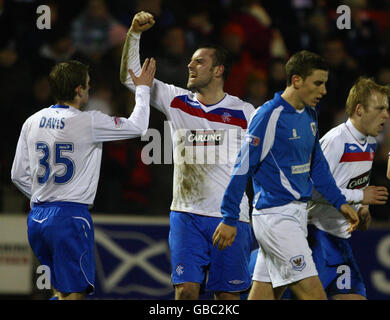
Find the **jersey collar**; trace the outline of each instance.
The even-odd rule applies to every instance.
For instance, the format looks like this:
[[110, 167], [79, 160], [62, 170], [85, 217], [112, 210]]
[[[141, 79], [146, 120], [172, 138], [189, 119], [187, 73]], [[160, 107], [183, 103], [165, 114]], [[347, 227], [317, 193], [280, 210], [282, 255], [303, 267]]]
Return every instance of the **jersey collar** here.
[[353, 137], [353, 138], [359, 142], [359, 144], [364, 145], [367, 140], [367, 136], [366, 136], [356, 129], [350, 120], [351, 119], [348, 119], [345, 124]]
[[56, 108], [69, 109], [69, 106], [65, 105], [57, 104], [58, 105], [53, 105], [49, 108]]
[[277, 102], [278, 105], [280, 105], [284, 106], [286, 111], [292, 112], [297, 113], [295, 112], [302, 113], [305, 109], [304, 107], [302, 110], [302, 112], [300, 112], [297, 110], [289, 103], [284, 99], [281, 96], [281, 94], [284, 92], [282, 91], [275, 93], [274, 98]]

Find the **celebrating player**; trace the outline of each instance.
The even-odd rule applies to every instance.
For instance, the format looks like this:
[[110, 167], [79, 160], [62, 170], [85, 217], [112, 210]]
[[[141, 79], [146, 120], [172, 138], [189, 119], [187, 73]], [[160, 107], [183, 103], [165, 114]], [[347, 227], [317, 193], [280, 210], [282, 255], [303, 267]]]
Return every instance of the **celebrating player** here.
[[136, 86], [136, 105], [133, 112], [129, 118], [111, 117], [97, 111], [84, 112], [80, 110], [87, 104], [90, 90], [88, 67], [77, 61], [62, 62], [54, 66], [49, 76], [51, 92], [57, 103], [34, 114], [25, 121], [21, 131], [12, 168], [11, 177], [16, 186], [31, 200], [31, 210], [28, 216], [28, 237], [30, 245], [41, 264], [49, 266], [51, 271], [51, 281], [54, 288], [54, 299], [83, 299], [86, 293], [93, 293], [95, 272], [93, 223], [88, 208], [93, 205], [98, 183], [102, 152], [102, 142], [134, 138], [143, 134], [148, 128], [150, 110], [149, 106], [150, 90], [155, 72], [155, 59], [147, 59], [142, 68], [141, 74], [137, 77], [129, 70], [131, 76]]
[[252, 215], [254, 232], [260, 248], [253, 276], [253, 283], [248, 299], [279, 299], [287, 285], [299, 299], [327, 299], [318, 276], [307, 240], [307, 201], [311, 198], [313, 184], [350, 222], [348, 232], [355, 230], [359, 221], [357, 213], [349, 205], [334, 181], [319, 144], [315, 106], [326, 93], [325, 85], [328, 78], [328, 66], [320, 56], [307, 51], [302, 51], [293, 55], [286, 64], [287, 86], [283, 93], [276, 93], [274, 98], [257, 109], [252, 119], [232, 176], [224, 196], [221, 208], [223, 219], [213, 235], [214, 244], [222, 248], [234, 242], [235, 232], [234, 228], [237, 222], [240, 202], [249, 177], [253, 177], [254, 197], [254, 207]]
[[[235, 244], [223, 253], [212, 246], [212, 235], [221, 218], [220, 207], [224, 191], [228, 183], [241, 142], [247, 128], [248, 119], [254, 110], [253, 106], [223, 92], [223, 85], [231, 67], [226, 52], [217, 46], [204, 46], [195, 51], [188, 65], [189, 74], [187, 86], [188, 90], [163, 83], [155, 78], [151, 91], [151, 105], [164, 113], [169, 121], [173, 142], [174, 169], [173, 198], [171, 206], [169, 243], [171, 252], [172, 282], [175, 287], [175, 299], [198, 299], [201, 285], [207, 279], [205, 290], [215, 292], [215, 299], [239, 299], [239, 292], [249, 288], [251, 281], [248, 270], [250, 252], [251, 236], [249, 221], [249, 207], [246, 195], [241, 201], [237, 226], [239, 230]], [[130, 90], [134, 90], [134, 84], [125, 71], [130, 67], [136, 73], [140, 70], [139, 47], [141, 33], [152, 27], [155, 22], [153, 16], [146, 12], [139, 12], [134, 17], [123, 49], [121, 71], [121, 80]], [[202, 164], [201, 159], [207, 159]]]
[[[387, 187], [368, 186], [376, 145], [375, 137], [382, 131], [385, 122], [388, 118], [388, 100], [390, 93], [390, 87], [377, 84], [374, 80], [367, 78], [360, 78], [351, 88], [346, 104], [346, 112], [349, 117], [347, 121], [332, 129], [320, 139], [321, 147], [337, 185], [345, 196], [347, 200], [358, 212], [360, 219], [359, 229], [367, 230], [371, 219], [368, 204], [381, 205], [386, 203], [388, 196]], [[349, 240], [351, 235], [348, 231], [348, 221], [333, 207], [315, 191], [309, 205], [309, 238], [309, 242], [320, 279], [326, 291], [327, 295], [333, 299], [366, 299], [366, 292], [364, 282], [354, 258]], [[338, 278], [342, 269], [349, 268], [347, 273], [350, 277], [348, 286], [340, 285]]]

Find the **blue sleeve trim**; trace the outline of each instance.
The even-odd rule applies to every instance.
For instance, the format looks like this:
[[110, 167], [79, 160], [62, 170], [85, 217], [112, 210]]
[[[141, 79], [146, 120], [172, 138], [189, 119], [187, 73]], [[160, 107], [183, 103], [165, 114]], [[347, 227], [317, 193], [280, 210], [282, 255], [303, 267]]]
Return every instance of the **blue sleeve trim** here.
[[338, 200], [335, 204], [335, 208], [336, 207], [339, 212], [341, 208], [341, 207], [343, 204], [347, 204], [349, 202], [347, 202], [345, 197], [343, 195], [344, 199], [342, 199]]
[[222, 221], [224, 224], [234, 227], [238, 226], [237, 225], [238, 220], [233, 218], [224, 217]]

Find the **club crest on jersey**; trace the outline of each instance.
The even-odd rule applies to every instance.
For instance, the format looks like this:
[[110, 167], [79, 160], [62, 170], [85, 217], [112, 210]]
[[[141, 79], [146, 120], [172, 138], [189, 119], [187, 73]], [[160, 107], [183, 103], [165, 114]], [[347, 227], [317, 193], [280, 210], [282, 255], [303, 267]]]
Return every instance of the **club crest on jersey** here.
[[116, 128], [121, 128], [123, 123], [123, 120], [121, 118], [117, 117], [113, 117], [113, 120]]
[[315, 137], [316, 134], [316, 130], [317, 132], [316, 127], [316, 123], [315, 122], [311, 122], [310, 124], [311, 126], [312, 132]]
[[232, 117], [230, 113], [226, 112], [224, 112], [221, 116], [221, 117], [223, 121], [224, 122], [226, 123], [231, 121], [231, 117]]
[[305, 268], [306, 264], [305, 260], [303, 255], [297, 255], [299, 256], [295, 256], [290, 259], [290, 263], [292, 264], [292, 268], [297, 271], [301, 271]]
[[256, 147], [260, 144], [260, 138], [256, 136], [248, 134], [245, 137], [245, 141], [249, 144]]

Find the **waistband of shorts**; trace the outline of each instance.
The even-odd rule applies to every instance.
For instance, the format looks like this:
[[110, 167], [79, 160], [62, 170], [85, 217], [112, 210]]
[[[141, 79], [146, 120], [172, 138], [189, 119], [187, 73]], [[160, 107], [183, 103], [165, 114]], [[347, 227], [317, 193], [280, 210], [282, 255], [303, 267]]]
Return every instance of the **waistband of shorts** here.
[[[220, 219], [222, 222], [223, 218], [221, 217], [209, 216], [196, 213], [184, 211], [171, 210], [170, 213], [186, 214], [195, 216], [196, 217], [210, 218], [215, 219]], [[250, 222], [239, 220], [237, 220], [237, 223], [248, 224], [250, 224]]]
[[280, 206], [265, 208], [258, 209], [254, 208], [253, 209], [252, 215], [257, 215], [272, 214], [283, 213], [287, 214], [295, 212], [296, 209], [306, 209], [307, 207], [307, 202], [297, 201], [293, 201], [281, 206]]
[[88, 204], [79, 203], [75, 202], [58, 201], [54, 201], [52, 202], [43, 202], [35, 203], [34, 201], [34, 206], [41, 207], [59, 206], [60, 207], [75, 207], [84, 208], [88, 209]]

